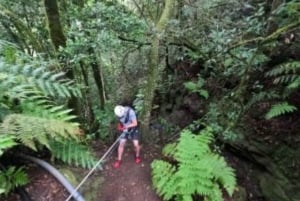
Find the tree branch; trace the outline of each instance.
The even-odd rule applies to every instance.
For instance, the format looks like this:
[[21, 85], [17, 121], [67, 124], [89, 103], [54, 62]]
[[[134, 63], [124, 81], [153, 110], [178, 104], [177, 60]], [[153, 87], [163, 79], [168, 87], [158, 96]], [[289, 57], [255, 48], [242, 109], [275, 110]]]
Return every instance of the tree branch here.
[[285, 26], [276, 30], [276, 31], [266, 37], [259, 37], [246, 40], [241, 41], [235, 44], [229, 48], [229, 52], [232, 49], [245, 45], [252, 43], [259, 43], [262, 45], [274, 40], [280, 35], [289, 31], [290, 31], [294, 30], [299, 29], [300, 21], [300, 20], [296, 22]]

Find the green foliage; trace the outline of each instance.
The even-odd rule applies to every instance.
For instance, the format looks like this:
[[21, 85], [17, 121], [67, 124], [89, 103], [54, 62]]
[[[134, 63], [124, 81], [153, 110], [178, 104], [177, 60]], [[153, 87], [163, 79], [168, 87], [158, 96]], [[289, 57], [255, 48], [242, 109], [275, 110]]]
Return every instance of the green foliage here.
[[273, 105], [269, 112], [266, 115], [266, 119], [270, 119], [278, 116], [283, 115], [287, 113], [293, 112], [297, 110], [297, 108], [295, 106], [291, 105], [286, 102], [282, 102], [284, 103], [280, 103]]
[[[285, 89], [284, 93], [279, 97], [284, 98], [290, 96], [288, 95], [300, 88], [300, 62], [298, 61], [289, 61], [291, 62], [286, 62], [275, 67], [266, 73], [266, 76], [274, 79], [273, 81], [274, 85], [278, 86], [282, 85]], [[297, 110], [297, 107], [294, 106], [287, 103], [288, 102], [282, 102], [284, 103], [280, 103], [273, 105], [269, 112], [266, 114], [266, 118], [269, 119], [288, 113], [293, 112]]]
[[[83, 147], [79, 145], [79, 137], [81, 133], [78, 123], [69, 121], [74, 120], [75, 116], [70, 115], [71, 110], [66, 108], [62, 103], [72, 96], [81, 97], [79, 88], [70, 80], [64, 78], [64, 73], [57, 73], [47, 70], [49, 63], [38, 61], [36, 64], [34, 59], [30, 60], [25, 55], [23, 60], [17, 57], [15, 60], [8, 60], [4, 58], [0, 58], [0, 92], [1, 90], [0, 103], [1, 118], [0, 129], [0, 151], [2, 155], [9, 148], [14, 147], [13, 152], [10, 156], [12, 156], [19, 151], [19, 147], [27, 147], [37, 152], [43, 150], [47, 149], [51, 151], [55, 149], [51, 146], [53, 142], [60, 143], [67, 141], [74, 141], [73, 149], [77, 148], [74, 144], [78, 144], [78, 150], [84, 151]], [[7, 171], [0, 172], [0, 191], [7, 194], [16, 187], [27, 183], [27, 178], [22, 169], [9, 168]], [[79, 154], [76, 159], [74, 153], [80, 153], [74, 151], [70, 157], [70, 162], [86, 167], [90, 167], [93, 161], [92, 156], [88, 156], [88, 148], [83, 153]], [[7, 52], [6, 57], [12, 57]], [[16, 54], [20, 52], [12, 52]], [[64, 156], [68, 157], [67, 153]], [[42, 65], [44, 67], [37, 67]]]
[[184, 84], [185, 88], [187, 88], [190, 92], [195, 93], [193, 92], [198, 92], [200, 96], [204, 97], [206, 100], [209, 96], [208, 91], [203, 89], [202, 89], [205, 83], [205, 80], [203, 78], [199, 77], [197, 82], [196, 83], [192, 81], [186, 82]]
[[32, 96], [23, 101], [20, 104], [20, 109], [22, 110], [22, 114], [30, 115], [31, 116], [44, 118], [49, 119], [53, 119], [58, 120], [64, 122], [69, 122], [69, 124], [74, 126], [78, 126], [79, 124], [75, 122], [71, 122], [77, 117], [74, 115], [69, 114], [73, 110], [71, 109], [66, 109], [64, 105], [53, 105], [54, 103], [46, 99], [42, 96]]
[[273, 91], [260, 91], [256, 93], [253, 93], [253, 94], [251, 98], [247, 104], [246, 107], [246, 109], [251, 109], [252, 106], [257, 103], [264, 101], [272, 100], [280, 98], [280, 96], [277, 92]]
[[96, 132], [98, 133], [96, 135], [102, 140], [105, 142], [109, 142], [110, 139], [111, 141], [112, 136], [112, 132], [116, 131], [112, 129], [109, 125], [111, 125], [114, 121], [115, 123], [116, 118], [113, 112], [113, 108], [114, 106], [110, 103], [108, 101], [108, 104], [107, 102], [102, 110], [99, 108], [94, 108], [95, 117], [97, 121], [99, 124], [99, 128]]
[[300, 4], [298, 0], [292, 0], [288, 2], [281, 4], [277, 9], [273, 11], [273, 16], [281, 25], [284, 24], [292, 22], [290, 21], [295, 21], [299, 20], [300, 16], [299, 12], [300, 8]]
[[96, 164], [96, 160], [94, 156], [91, 154], [91, 150], [86, 146], [82, 144], [77, 143], [73, 141], [67, 140], [63, 141], [52, 141], [50, 142], [51, 152], [55, 158], [56, 158], [70, 165], [74, 165], [83, 167], [84, 168], [91, 168]]
[[138, 114], [139, 113], [141, 112], [143, 108], [144, 98], [144, 94], [140, 92], [136, 94], [136, 98], [134, 99], [133, 104], [134, 107]]
[[13, 136], [2, 134], [0, 134], [0, 157], [4, 152], [4, 150], [12, 147], [16, 145], [17, 143], [15, 141], [15, 137]]
[[21, 97], [27, 96], [36, 93], [40, 92], [47, 96], [67, 98], [73, 96], [80, 96], [80, 90], [76, 87], [74, 87], [73, 81], [63, 78], [65, 73], [55, 73], [48, 71], [46, 67], [35, 67], [31, 65], [17, 65], [7, 64], [0, 60], [1, 85], [0, 87], [3, 91], [3, 89], [10, 89], [9, 91], [5, 91], [6, 94]]
[[152, 177], [154, 186], [159, 195], [165, 200], [175, 199], [177, 201], [188, 201], [193, 200], [192, 196], [197, 195], [203, 197], [204, 200], [211, 201], [223, 201], [222, 191], [223, 187], [229, 195], [232, 195], [236, 185], [236, 182], [234, 170], [227, 165], [224, 158], [211, 151], [209, 144], [213, 141], [212, 128], [207, 128], [202, 130], [199, 135], [195, 135], [187, 130], [182, 131], [179, 141], [180, 142], [167, 145], [163, 151], [164, 155], [172, 159], [173, 163], [161, 160], [156, 160], [151, 164], [152, 170]]
[[0, 130], [0, 134], [9, 134], [15, 136], [23, 145], [28, 147], [36, 151], [38, 150], [38, 145], [43, 145], [50, 149], [49, 140], [50, 138], [56, 140], [61, 141], [65, 139], [72, 139], [77, 140], [78, 127], [69, 123], [59, 120], [36, 117], [20, 114], [11, 114], [6, 117], [1, 125]]
[[21, 186], [26, 185], [29, 181], [29, 180], [27, 176], [22, 167], [18, 168], [10, 166], [7, 170], [0, 170], [0, 196], [2, 192], [3, 193], [6, 195], [15, 188]]
[[274, 78], [273, 83], [277, 85], [278, 84], [288, 84], [288, 88], [292, 89], [299, 88], [300, 86], [299, 82], [300, 76], [300, 61], [289, 61], [291, 62], [287, 62], [274, 67], [274, 68], [267, 72], [266, 75], [268, 77]]

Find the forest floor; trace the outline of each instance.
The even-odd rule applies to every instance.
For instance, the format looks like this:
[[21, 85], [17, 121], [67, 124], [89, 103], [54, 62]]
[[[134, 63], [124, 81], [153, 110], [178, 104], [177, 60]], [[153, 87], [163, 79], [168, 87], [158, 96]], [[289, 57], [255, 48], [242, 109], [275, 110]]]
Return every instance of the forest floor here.
[[[95, 183], [94, 181], [101, 181], [100, 188], [87, 193], [92, 193], [95, 195], [89, 196], [85, 200], [90, 201], [162, 201], [156, 194], [152, 187], [151, 178], [151, 169], [150, 165], [155, 158], [159, 158], [161, 154], [159, 147], [152, 146], [142, 147], [142, 162], [138, 164], [135, 164], [133, 148], [130, 142], [128, 142], [123, 157], [122, 164], [118, 169], [114, 169], [112, 165], [116, 157], [116, 150], [111, 154], [105, 162], [103, 166], [103, 170], [97, 172], [90, 177], [84, 187], [85, 191], [91, 191], [93, 187], [89, 186], [91, 181]], [[64, 201], [68, 198], [69, 194], [61, 184], [51, 175], [46, 171], [35, 165], [28, 166], [28, 172], [30, 179], [30, 183], [25, 188], [33, 201]], [[102, 154], [106, 151], [106, 147], [95, 142], [93, 146], [95, 150], [97, 157], [101, 158]], [[14, 193], [6, 197], [0, 198], [0, 201], [21, 201], [20, 195]], [[82, 180], [87, 173], [87, 170], [83, 170], [75, 168], [71, 168], [76, 171]], [[83, 196], [85, 198], [85, 192]]]
[[126, 149], [125, 149], [121, 166], [117, 169], [113, 169], [112, 165], [115, 159], [115, 155], [112, 155], [109, 160], [105, 163], [103, 172], [104, 180], [102, 187], [98, 194], [98, 200], [105, 201], [160, 201], [161, 199], [157, 196], [152, 187], [151, 178], [151, 163], [155, 158], [159, 158], [161, 154], [157, 148], [148, 146], [143, 148], [142, 155], [142, 161], [140, 164], [136, 164], [134, 160], [134, 154], [132, 146], [128, 142]]
[[[161, 147], [153, 145], [142, 146], [142, 162], [139, 164], [135, 164], [134, 159], [134, 154], [132, 145], [128, 141], [124, 154], [122, 164], [118, 169], [114, 169], [112, 165], [116, 158], [116, 150], [108, 157], [103, 166], [102, 171], [98, 171], [89, 178], [83, 187], [84, 191], [83, 196], [87, 201], [163, 201], [157, 195], [153, 189], [151, 179], [151, 164], [153, 160], [161, 157]], [[69, 194], [61, 184], [52, 176], [46, 171], [35, 165], [31, 165], [28, 172], [31, 182], [25, 187], [33, 201], [65, 201], [69, 195]], [[230, 164], [236, 168], [237, 168], [237, 176], [239, 184], [246, 187], [247, 191], [250, 192], [247, 197], [247, 201], [261, 201], [260, 197], [257, 197], [255, 184], [251, 180], [251, 167], [250, 167], [233, 156], [227, 155], [226, 158], [229, 158]], [[92, 146], [99, 159], [108, 148], [98, 142], [94, 142]], [[5, 198], [0, 198], [0, 201], [21, 201], [20, 196], [14, 193]], [[88, 170], [73, 168], [77, 174], [76, 175], [82, 180], [88, 172]], [[94, 181], [100, 181], [101, 184], [95, 188], [90, 184], [98, 182]], [[85, 197], [87, 193], [94, 195]], [[227, 198], [226, 201], [233, 201]]]

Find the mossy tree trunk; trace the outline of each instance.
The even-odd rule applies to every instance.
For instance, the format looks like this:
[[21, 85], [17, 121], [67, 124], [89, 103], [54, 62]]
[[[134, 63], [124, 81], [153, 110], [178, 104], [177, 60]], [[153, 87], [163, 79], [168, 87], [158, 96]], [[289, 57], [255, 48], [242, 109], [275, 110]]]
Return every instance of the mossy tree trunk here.
[[[63, 29], [60, 20], [59, 8], [58, 7], [57, 0], [44, 0], [44, 4], [48, 21], [49, 32], [52, 43], [56, 51], [58, 51], [59, 47], [65, 47], [66, 45], [66, 38], [63, 32]], [[68, 108], [73, 109], [73, 113], [76, 115], [80, 114], [79, 113], [77, 107], [77, 98], [72, 96], [68, 102]], [[66, 76], [70, 79], [74, 81], [75, 77], [72, 67], [67, 67], [69, 68], [65, 68], [66, 74]]]
[[141, 128], [142, 134], [146, 137], [149, 132], [150, 119], [153, 102], [155, 91], [161, 78], [160, 72], [163, 70], [159, 66], [160, 43], [165, 30], [168, 20], [170, 20], [173, 9], [175, 2], [174, 0], [165, 0], [165, 4], [164, 9], [160, 17], [160, 18], [155, 27], [155, 32], [153, 33], [150, 52], [149, 57], [149, 62], [147, 75], [146, 82], [144, 89], [144, 95], [143, 110], [140, 118]]
[[89, 53], [93, 59], [91, 63], [91, 64], [93, 75], [95, 82], [97, 88], [99, 93], [98, 92], [99, 96], [100, 104], [100, 109], [104, 109], [105, 99], [106, 101], [105, 94], [104, 79], [103, 77], [101, 65], [101, 60], [100, 62], [97, 56], [96, 56], [97, 54], [95, 50], [91, 48], [89, 51]]

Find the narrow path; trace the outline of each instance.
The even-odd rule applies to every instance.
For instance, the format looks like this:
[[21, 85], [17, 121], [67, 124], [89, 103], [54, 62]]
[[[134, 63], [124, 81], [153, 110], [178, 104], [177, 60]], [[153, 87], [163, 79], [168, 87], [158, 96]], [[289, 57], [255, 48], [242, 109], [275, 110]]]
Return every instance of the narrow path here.
[[152, 187], [151, 178], [151, 170], [150, 166], [155, 157], [159, 157], [159, 152], [153, 148], [149, 147], [142, 147], [142, 157], [143, 161], [139, 164], [135, 164], [134, 159], [134, 154], [132, 145], [128, 142], [126, 147], [124, 153], [122, 164], [119, 169], [114, 169], [112, 165], [116, 157], [115, 151], [106, 162], [104, 166], [103, 174], [104, 180], [98, 195], [98, 200], [105, 201], [162, 201], [155, 193]]

